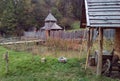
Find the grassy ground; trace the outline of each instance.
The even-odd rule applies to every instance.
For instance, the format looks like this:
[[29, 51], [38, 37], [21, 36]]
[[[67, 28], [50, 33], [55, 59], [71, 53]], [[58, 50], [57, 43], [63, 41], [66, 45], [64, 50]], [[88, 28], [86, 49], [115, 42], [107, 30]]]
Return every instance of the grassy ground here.
[[[0, 48], [0, 81], [120, 81], [116, 79], [113, 79], [105, 77], [97, 77], [96, 78], [95, 73], [91, 72], [91, 70], [89, 70], [85, 71], [84, 68], [85, 59], [83, 58], [79, 60], [78, 58], [68, 58], [68, 62], [64, 64], [58, 62], [56, 57], [48, 56], [46, 56], [47, 60], [47, 62], [45, 63], [41, 63], [41, 56], [39, 55], [32, 55], [31, 53], [25, 52], [18, 52], [4, 48], [1, 45]], [[7, 74], [5, 71], [5, 62], [3, 58], [3, 55], [6, 51], [7, 50], [9, 51], [9, 71]], [[74, 55], [74, 52], [73, 53]]]
[[[12, 50], [21, 51], [25, 51], [31, 53], [33, 55], [41, 55], [39, 56], [44, 57], [49, 56], [59, 58], [57, 57], [63, 56], [69, 58], [78, 58], [79, 56], [79, 59], [81, 55], [82, 56], [81, 58], [85, 57], [85, 54], [83, 51], [82, 53], [84, 53], [84, 54], [80, 55], [80, 50], [77, 50], [81, 47], [79, 46], [75, 46], [76, 44], [71, 43], [73, 42], [67, 42], [67, 46], [65, 41], [65, 43], [64, 44], [62, 40], [62, 43], [62, 44], [61, 43], [61, 42], [57, 43], [53, 44], [55, 43], [52, 44], [51, 40], [50, 43], [52, 45], [47, 44], [48, 47], [41, 45], [37, 45], [34, 43], [23, 44], [19, 44], [15, 45], [17, 44], [11, 45], [4, 45], [4, 47]], [[74, 46], [72, 49], [71, 46]], [[59, 44], [60, 44], [61, 44], [60, 46]]]

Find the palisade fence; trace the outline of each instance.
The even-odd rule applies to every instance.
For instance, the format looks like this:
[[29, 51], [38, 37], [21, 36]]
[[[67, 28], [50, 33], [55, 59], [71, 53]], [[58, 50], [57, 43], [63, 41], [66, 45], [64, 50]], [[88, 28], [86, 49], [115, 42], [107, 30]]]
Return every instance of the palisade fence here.
[[[86, 30], [78, 30], [76, 31], [69, 31], [71, 32], [65, 31], [51, 31], [50, 33], [50, 37], [53, 38], [57, 38], [67, 40], [79, 40], [83, 39], [86, 40], [87, 38], [87, 34], [86, 36], [87, 32]], [[24, 32], [24, 36], [20, 37], [14, 37], [4, 38], [0, 38], [0, 43], [11, 42], [23, 41], [23, 40], [27, 41], [28, 40], [32, 40], [37, 39], [46, 40], [46, 38], [45, 31], [36, 31], [38, 32], [34, 31], [30, 31], [28, 32]], [[114, 39], [115, 34], [115, 30], [111, 29], [107, 29], [105, 30], [104, 31], [104, 36], [107, 40], [111, 40]], [[97, 30], [94, 30], [94, 34], [93, 38], [95, 41], [98, 36], [98, 34]]]
[[[50, 31], [50, 37], [53, 38], [67, 39], [65, 40], [70, 39], [79, 39], [77, 40], [81, 39], [80, 40], [84, 38], [85, 40], [87, 37], [87, 30], [79, 30], [75, 31]], [[46, 39], [45, 31], [36, 31], [38, 32], [34, 31], [30, 31], [28, 32], [24, 32], [24, 37], [29, 38], [36, 38], [44, 40]], [[110, 29], [105, 29], [104, 32], [104, 37], [107, 39], [114, 39], [115, 31], [116, 30]], [[93, 39], [95, 40], [98, 35], [97, 32], [98, 32], [95, 28], [94, 30], [94, 34]]]
[[24, 34], [24, 36], [22, 37], [27, 38], [33, 38], [42, 39], [46, 39], [45, 31], [25, 31]]
[[86, 34], [87, 31], [83, 30], [79, 31], [81, 30], [78, 31], [73, 31], [69, 32], [61, 31], [52, 31], [50, 32], [50, 36], [51, 38], [55, 38], [68, 39], [82, 39], [84, 37], [86, 40], [86, 35], [83, 34]]

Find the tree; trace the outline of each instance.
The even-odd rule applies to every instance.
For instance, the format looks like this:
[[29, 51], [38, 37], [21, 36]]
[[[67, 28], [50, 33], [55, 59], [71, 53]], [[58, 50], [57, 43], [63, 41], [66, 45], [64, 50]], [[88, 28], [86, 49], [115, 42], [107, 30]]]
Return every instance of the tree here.
[[[2, 13], [2, 17], [1, 17], [1, 30], [5, 32], [5, 30], [10, 30], [9, 32], [8, 31], [6, 31], [6, 33], [10, 33], [10, 31], [14, 30], [14, 27], [16, 26], [16, 24], [13, 24], [14, 22], [17, 22], [15, 20], [16, 17], [15, 17], [14, 11], [15, 11], [13, 3], [14, 1], [13, 0], [6, 0], [2, 2], [6, 5], [3, 6], [4, 7], [4, 10], [2, 12], [4, 13]], [[6, 4], [5, 4], [6, 3]]]
[[65, 17], [61, 19], [60, 24], [60, 25], [66, 29], [71, 29], [71, 24], [72, 26], [73, 22], [70, 18]]
[[52, 11], [53, 15], [57, 18], [58, 22], [61, 26], [65, 27], [65, 26], [69, 28], [71, 26], [70, 22], [76, 19], [79, 19], [80, 15], [80, 10], [79, 8], [80, 0], [0, 0], [0, 32], [3, 32], [9, 35], [17, 35], [23, 32], [18, 32], [18, 30], [28, 30], [32, 27], [37, 27], [39, 30], [39, 28], [44, 26], [44, 20], [45, 18], [48, 14], [50, 10]]
[[72, 13], [74, 14], [75, 18], [79, 20], [80, 18], [80, 11], [81, 13], [80, 7], [81, 1], [79, 0], [70, 0], [72, 1], [73, 9]]
[[24, 15], [23, 11], [24, 13], [24, 3], [23, 5], [24, 1], [23, 3], [24, 0], [4, 0], [2, 3], [5, 5], [2, 5], [2, 9], [4, 6], [4, 10], [3, 10], [1, 15], [3, 16], [0, 17], [1, 21], [0, 19], [1, 23], [0, 30], [5, 32], [7, 34], [11, 34], [15, 35], [15, 33], [16, 35], [15, 30], [17, 30], [17, 28], [20, 28], [18, 27], [22, 24], [24, 16]]
[[60, 22], [60, 21], [63, 17], [61, 13], [56, 7], [52, 7], [51, 10], [53, 11], [51, 11], [53, 15], [57, 18], [58, 22]]

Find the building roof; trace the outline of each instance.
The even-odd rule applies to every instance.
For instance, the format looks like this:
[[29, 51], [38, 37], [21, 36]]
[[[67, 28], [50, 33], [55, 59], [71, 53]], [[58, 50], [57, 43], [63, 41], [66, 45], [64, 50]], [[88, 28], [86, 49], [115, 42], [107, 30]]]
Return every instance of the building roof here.
[[50, 27], [52, 28], [49, 28], [53, 30], [54, 29], [61, 30], [62, 28], [58, 25], [55, 23]]
[[40, 28], [40, 30], [44, 30], [45, 28], [45, 26], [44, 26]]
[[56, 23], [57, 20], [50, 12], [46, 18], [45, 17], [45, 22], [48, 21], [55, 21]]
[[61, 30], [62, 28], [58, 25], [56, 23], [52, 23], [48, 22], [50, 23], [45, 23], [45, 26], [40, 29], [44, 30]]
[[57, 26], [57, 22], [56, 24], [57, 20], [50, 12], [49, 14], [45, 19], [45, 23], [44, 27], [40, 28], [43, 30], [61, 30], [62, 29], [58, 24]]
[[83, 12], [82, 10], [81, 16], [83, 16], [81, 19], [81, 26], [85, 26], [86, 25], [88, 27], [120, 27], [120, 0], [84, 0], [82, 6]]

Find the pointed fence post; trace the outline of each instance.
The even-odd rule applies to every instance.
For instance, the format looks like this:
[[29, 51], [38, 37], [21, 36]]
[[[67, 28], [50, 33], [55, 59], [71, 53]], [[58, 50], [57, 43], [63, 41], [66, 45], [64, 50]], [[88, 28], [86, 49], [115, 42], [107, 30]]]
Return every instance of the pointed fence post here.
[[99, 31], [99, 52], [98, 57], [97, 70], [97, 76], [101, 76], [102, 68], [102, 59], [103, 51], [102, 53], [103, 49], [103, 30], [100, 26]]

